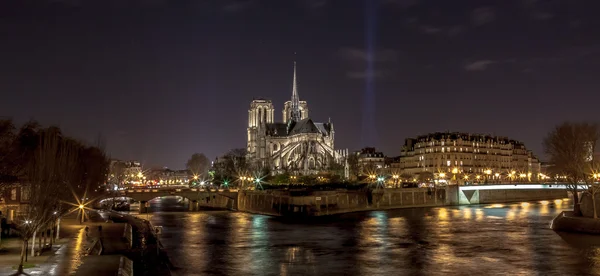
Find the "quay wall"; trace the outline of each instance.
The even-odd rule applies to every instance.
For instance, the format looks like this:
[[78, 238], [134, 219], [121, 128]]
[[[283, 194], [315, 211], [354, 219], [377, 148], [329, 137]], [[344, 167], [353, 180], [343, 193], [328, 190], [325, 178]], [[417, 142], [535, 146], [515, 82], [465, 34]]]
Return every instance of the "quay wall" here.
[[331, 215], [343, 213], [387, 209], [416, 207], [439, 206], [446, 205], [446, 189], [421, 189], [415, 188], [413, 189], [385, 189], [373, 191], [345, 191], [347, 190], [302, 192], [297, 193], [284, 191], [240, 191], [238, 198], [238, 210], [246, 212], [277, 216], [294, 216], [305, 217]]
[[331, 191], [283, 190], [245, 190], [224, 192], [204, 191], [190, 191], [141, 193], [132, 193], [130, 197], [141, 201], [140, 208], [140, 213], [147, 213], [146, 201], [158, 196], [175, 195], [181, 196], [187, 199], [189, 203], [189, 211], [196, 211], [206, 208], [237, 210], [245, 212], [277, 216], [320, 216], [363, 211], [403, 208], [502, 203], [527, 201], [560, 199], [568, 197], [567, 190], [543, 184], [527, 185], [448, 186], [433, 188], [392, 188], [369, 190], [348, 190], [342, 189]]
[[189, 211], [197, 211], [202, 208], [226, 209], [233, 210], [237, 210], [237, 199], [234, 199], [227, 197], [214, 193], [201, 193], [195, 198], [190, 200]]
[[473, 189], [464, 191], [455, 186], [448, 186], [435, 189], [419, 188], [409, 188], [387, 189], [368, 191], [348, 191], [344, 190], [330, 191], [297, 192], [281, 191], [240, 191], [238, 195], [237, 210], [245, 212], [276, 216], [305, 217], [322, 216], [353, 212], [404, 208], [446, 206], [501, 203], [560, 199], [568, 197], [567, 191], [563, 189], [516, 189], [482, 190]]

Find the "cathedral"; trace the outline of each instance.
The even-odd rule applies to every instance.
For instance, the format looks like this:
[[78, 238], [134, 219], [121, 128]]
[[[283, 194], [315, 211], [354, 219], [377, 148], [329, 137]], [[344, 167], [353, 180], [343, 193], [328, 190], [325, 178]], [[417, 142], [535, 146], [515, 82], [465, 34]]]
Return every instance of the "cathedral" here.
[[300, 101], [297, 89], [296, 66], [294, 61], [292, 96], [290, 101], [285, 102], [282, 112], [282, 122], [274, 122], [275, 110], [271, 100], [257, 99], [252, 101], [248, 113], [247, 144], [248, 158], [255, 164], [269, 167], [273, 174], [288, 172], [294, 174], [313, 174], [326, 169], [334, 162], [340, 162], [343, 153], [334, 151], [334, 139], [335, 133], [333, 125], [330, 121], [325, 123], [315, 122], [309, 118], [309, 109], [306, 101]]

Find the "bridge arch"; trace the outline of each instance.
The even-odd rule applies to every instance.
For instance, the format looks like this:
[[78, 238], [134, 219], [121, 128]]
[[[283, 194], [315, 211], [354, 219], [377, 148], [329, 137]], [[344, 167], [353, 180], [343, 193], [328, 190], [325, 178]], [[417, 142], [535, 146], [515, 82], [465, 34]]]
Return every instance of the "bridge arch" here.
[[108, 195], [99, 200], [103, 200], [107, 198], [120, 197], [131, 198], [133, 201], [140, 202], [140, 212], [146, 211], [145, 206], [142, 205], [156, 198], [168, 196], [178, 196], [188, 200], [190, 203], [190, 211], [196, 210], [200, 207], [205, 207], [227, 209], [237, 209], [237, 190], [216, 190], [194, 189], [137, 189], [121, 191], [118, 195], [113, 196]]

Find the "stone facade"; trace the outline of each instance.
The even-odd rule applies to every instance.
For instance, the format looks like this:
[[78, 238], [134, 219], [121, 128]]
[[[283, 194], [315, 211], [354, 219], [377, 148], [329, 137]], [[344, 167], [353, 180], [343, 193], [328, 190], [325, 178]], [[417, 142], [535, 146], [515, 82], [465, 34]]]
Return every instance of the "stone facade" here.
[[394, 164], [394, 168], [408, 174], [419, 174], [424, 172], [435, 173], [443, 173], [447, 175], [458, 174], [471, 174], [471, 176], [489, 177], [490, 179], [510, 177], [519, 180], [537, 181], [541, 172], [540, 161], [521, 142], [503, 137], [464, 133], [433, 133], [413, 138], [406, 139], [402, 150], [399, 164]]
[[255, 165], [260, 167], [264, 166], [270, 168], [273, 174], [280, 173], [286, 171], [296, 174], [313, 174], [328, 168], [334, 162], [343, 162], [342, 157], [334, 148], [335, 131], [332, 122], [323, 123], [315, 122], [309, 118], [307, 102], [299, 100], [296, 84], [296, 69], [294, 64], [292, 100], [285, 103], [283, 110], [283, 122], [274, 122], [275, 109], [271, 101], [263, 99], [256, 99], [251, 102], [248, 112], [247, 145], [248, 159]]

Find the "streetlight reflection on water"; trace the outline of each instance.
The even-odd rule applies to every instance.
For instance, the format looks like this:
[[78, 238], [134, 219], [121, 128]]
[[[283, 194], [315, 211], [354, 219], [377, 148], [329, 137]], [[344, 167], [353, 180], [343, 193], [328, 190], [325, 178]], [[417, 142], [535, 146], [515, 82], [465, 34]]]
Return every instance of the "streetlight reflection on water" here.
[[561, 275], [588, 275], [591, 270], [587, 259], [578, 257], [579, 251], [573, 249], [557, 234], [548, 228], [548, 222], [563, 209], [572, 208], [567, 200], [553, 200], [545, 204], [538, 202], [507, 203], [502, 206], [484, 205], [435, 208], [419, 208], [349, 214], [311, 222], [289, 221], [265, 216], [221, 211], [215, 212], [156, 214], [153, 220], [164, 220], [159, 223], [166, 226], [163, 244], [178, 267], [185, 267], [182, 276], [201, 272], [205, 274], [258, 275], [407, 275], [413, 274], [432, 275], [476, 275], [484, 271], [489, 275], [513, 272], [527, 275], [538, 274], [547, 275], [549, 271], [561, 271]]

